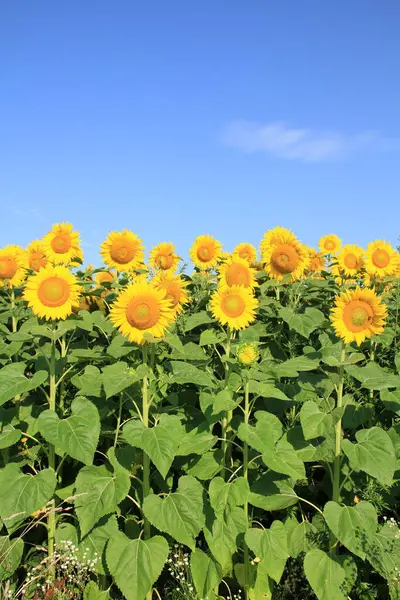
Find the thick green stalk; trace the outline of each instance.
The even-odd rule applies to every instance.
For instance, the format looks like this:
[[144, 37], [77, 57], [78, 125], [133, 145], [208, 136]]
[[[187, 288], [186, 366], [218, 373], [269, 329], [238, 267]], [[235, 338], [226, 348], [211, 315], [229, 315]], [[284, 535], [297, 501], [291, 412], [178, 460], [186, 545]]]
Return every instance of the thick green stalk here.
[[[333, 476], [332, 500], [335, 502], [340, 502], [340, 479], [341, 457], [342, 422], [340, 418], [335, 427], [335, 454]], [[339, 373], [339, 379], [337, 391], [337, 399], [336, 408], [341, 409], [343, 405], [344, 368], [344, 364], [346, 356], [346, 347], [344, 342], [342, 342], [341, 357], [338, 375]], [[331, 534], [331, 547], [335, 545], [336, 541], [335, 537]]]
[[12, 331], [14, 334], [17, 330], [17, 320], [15, 316], [14, 317], [15, 305], [15, 293], [13, 288], [12, 287], [11, 294], [11, 306], [12, 318], [11, 316], [12, 324]]
[[[245, 541], [244, 544], [244, 580], [245, 600], [248, 600], [249, 596], [248, 590], [249, 586], [249, 550]], [[249, 382], [246, 380], [245, 389], [244, 420], [244, 424], [248, 424], [250, 415], [249, 398]], [[248, 445], [245, 441], [243, 444], [243, 475], [247, 482], [248, 480], [248, 463], [249, 465], [248, 456]], [[247, 526], [249, 517], [248, 510], [248, 503], [247, 498], [244, 504], [244, 509], [246, 520]]]
[[[145, 427], [149, 427], [149, 408], [148, 385], [148, 375], [146, 374], [143, 379], [142, 384], [142, 411], [143, 423]], [[150, 459], [146, 452], [143, 451], [143, 501], [150, 493]], [[149, 539], [151, 534], [150, 527], [150, 523], [144, 516], [144, 538], [145, 540]], [[147, 364], [147, 347], [144, 345], [143, 352], [143, 360], [144, 364]]]
[[[51, 342], [50, 373], [49, 406], [50, 410], [56, 411], [56, 363], [54, 331], [54, 327]], [[51, 563], [51, 558], [54, 552], [56, 524], [55, 501], [53, 497], [49, 511], [48, 518], [48, 555]], [[48, 449], [49, 467], [56, 471], [56, 465], [55, 448], [53, 444], [49, 444]], [[54, 566], [50, 568], [50, 574], [52, 579], [54, 579], [55, 573]]]
[[[230, 448], [228, 433], [230, 425], [232, 419], [233, 411], [226, 411], [226, 415], [222, 418], [221, 425], [222, 451], [223, 459], [222, 457], [221, 475], [224, 479], [228, 476], [228, 472], [227, 468], [230, 455], [229, 446]], [[229, 358], [230, 354], [231, 342], [231, 332], [228, 326], [227, 333], [227, 344], [225, 350], [225, 357]], [[226, 361], [224, 364], [225, 370], [225, 387], [226, 389], [229, 373], [229, 365]]]

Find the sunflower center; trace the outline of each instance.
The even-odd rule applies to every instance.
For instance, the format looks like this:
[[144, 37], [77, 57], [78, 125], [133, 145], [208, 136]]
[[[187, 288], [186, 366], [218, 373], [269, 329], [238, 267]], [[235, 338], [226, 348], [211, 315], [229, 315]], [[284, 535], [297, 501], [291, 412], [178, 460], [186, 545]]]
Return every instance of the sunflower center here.
[[132, 299], [128, 304], [126, 308], [126, 317], [130, 325], [140, 330], [150, 329], [152, 327], [158, 322], [160, 314], [160, 308], [158, 302], [152, 297], [148, 295], [141, 296], [138, 296]]
[[271, 262], [272, 264], [278, 272], [286, 274], [291, 273], [295, 270], [298, 265], [300, 261], [299, 255], [294, 247], [288, 244], [282, 244], [284, 245], [277, 246], [274, 250], [271, 257]]
[[249, 260], [250, 256], [250, 254], [248, 250], [242, 250], [239, 254], [240, 257], [245, 260]]
[[179, 303], [181, 294], [180, 290], [179, 285], [173, 283], [168, 285], [166, 289], [166, 299], [170, 300], [172, 303], [173, 307], [174, 307]]
[[129, 240], [125, 239], [120, 239], [114, 241], [111, 246], [110, 251], [111, 258], [118, 264], [126, 264], [130, 262], [134, 258], [135, 254], [135, 248], [133, 244]]
[[45, 266], [47, 262], [45, 257], [40, 253], [39, 252], [35, 252], [30, 254], [29, 259], [29, 264], [30, 268], [36, 271], [39, 271], [41, 267]]
[[242, 349], [240, 353], [239, 358], [243, 364], [250, 364], [255, 360], [256, 356], [256, 351], [251, 347], [247, 347], [243, 349]]
[[379, 268], [384, 268], [388, 265], [390, 261], [390, 257], [387, 251], [383, 249], [377, 249], [372, 255], [372, 261], [375, 266]]
[[230, 295], [222, 298], [221, 307], [224, 313], [228, 316], [234, 318], [241, 316], [245, 309], [245, 302], [241, 296], [237, 295]]
[[113, 282], [113, 276], [111, 273], [107, 272], [98, 272], [96, 276], [96, 282], [100, 284], [104, 282]]
[[155, 261], [158, 267], [162, 269], [167, 270], [171, 268], [173, 264], [173, 258], [172, 254], [163, 254], [156, 257]]
[[325, 249], [329, 251], [334, 250], [336, 246], [335, 242], [331, 239], [329, 239], [325, 241], [324, 245]]
[[208, 245], [201, 245], [197, 250], [197, 255], [198, 259], [202, 262], [207, 262], [212, 259], [213, 255], [213, 251], [211, 247]]
[[15, 259], [11, 256], [0, 256], [0, 279], [11, 279], [16, 273], [18, 269], [18, 266]]
[[59, 307], [65, 304], [69, 298], [70, 294], [70, 288], [67, 282], [62, 278], [55, 276], [51, 276], [41, 282], [37, 292], [40, 302], [47, 307]]
[[374, 314], [372, 307], [367, 302], [359, 300], [353, 300], [345, 306], [343, 314], [343, 319], [347, 329], [355, 333], [362, 331], [370, 326], [372, 322]]
[[57, 233], [51, 241], [51, 247], [54, 252], [59, 254], [63, 254], [69, 251], [71, 247], [71, 240], [70, 236], [66, 233]]
[[354, 269], [358, 268], [358, 260], [356, 255], [352, 253], [349, 253], [345, 255], [344, 259], [344, 263], [348, 269]]
[[249, 270], [246, 266], [239, 264], [232, 264], [228, 269], [225, 276], [228, 286], [239, 285], [247, 287], [251, 284]]

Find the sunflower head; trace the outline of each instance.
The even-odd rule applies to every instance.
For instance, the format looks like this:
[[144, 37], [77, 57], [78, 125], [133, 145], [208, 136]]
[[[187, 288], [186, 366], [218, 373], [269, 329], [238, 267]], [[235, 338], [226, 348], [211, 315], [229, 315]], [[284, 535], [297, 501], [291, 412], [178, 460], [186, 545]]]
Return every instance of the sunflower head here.
[[308, 248], [308, 252], [309, 258], [307, 266], [307, 271], [311, 274], [315, 274], [320, 273], [325, 270], [326, 266], [325, 262], [325, 258], [323, 254], [312, 248]]
[[141, 344], [145, 342], [145, 334], [150, 334], [155, 338], [159, 338], [163, 337], [167, 328], [174, 320], [174, 312], [170, 300], [165, 297], [165, 290], [156, 289], [151, 283], [145, 282], [131, 283], [126, 289], [122, 291], [113, 304], [110, 313], [110, 319], [123, 335], [127, 337], [131, 342], [135, 342]]
[[101, 245], [100, 253], [106, 265], [117, 270], [117, 272], [128, 272], [140, 268], [144, 260], [143, 242], [136, 234], [126, 229], [120, 232], [111, 232], [106, 239]]
[[259, 357], [259, 351], [256, 343], [251, 343], [243, 342], [238, 345], [236, 354], [239, 361], [242, 365], [246, 366], [250, 366], [254, 364], [258, 361]]
[[81, 290], [77, 279], [65, 266], [49, 264], [36, 273], [28, 277], [23, 296], [34, 313], [39, 317], [47, 320], [56, 319], [64, 319], [72, 313], [74, 307], [79, 306], [79, 295]]
[[221, 258], [222, 254], [222, 244], [212, 236], [208, 235], [199, 235], [190, 250], [190, 256], [195, 266], [202, 270], [210, 269], [216, 266]]
[[255, 277], [256, 271], [249, 265], [248, 261], [232, 254], [226, 261], [219, 266], [218, 271], [219, 283], [220, 287], [231, 287], [235, 285], [253, 289], [257, 284]]
[[354, 290], [344, 292], [336, 298], [335, 305], [331, 312], [331, 321], [337, 335], [347, 343], [355, 342], [359, 345], [367, 338], [380, 334], [383, 330], [385, 325], [387, 313], [387, 308], [382, 302], [380, 297], [376, 294], [374, 290], [357, 286]]
[[365, 269], [369, 275], [383, 277], [396, 275], [399, 267], [399, 258], [398, 254], [391, 244], [381, 240], [377, 240], [377, 241], [370, 243], [367, 247], [365, 262]]
[[232, 255], [238, 257], [247, 261], [249, 265], [253, 265], [257, 260], [257, 251], [255, 247], [251, 244], [247, 243], [239, 243], [234, 249]]
[[309, 256], [307, 247], [299, 242], [294, 234], [290, 232], [286, 232], [282, 233], [278, 232], [273, 236], [273, 242], [266, 246], [262, 255], [262, 259], [265, 264], [265, 271], [271, 278], [280, 280], [287, 276], [293, 281], [302, 277], [309, 261]]
[[83, 253], [80, 244], [79, 232], [73, 231], [73, 225], [64, 222], [55, 224], [49, 232], [44, 237], [42, 241], [44, 251], [49, 262], [53, 264], [63, 264], [67, 265], [73, 263], [75, 258], [80, 262], [83, 258]]
[[105, 270], [107, 271], [100, 271], [95, 274], [95, 280], [97, 284], [97, 285], [101, 286], [104, 282], [111, 283], [115, 280], [115, 276], [111, 271]]
[[249, 324], [255, 320], [256, 316], [256, 310], [258, 303], [251, 289], [240, 286], [231, 286], [233, 287], [219, 288], [212, 294], [210, 302], [210, 308], [213, 315], [221, 324], [226, 325], [231, 329], [238, 330], [246, 328]]
[[38, 272], [41, 268], [45, 267], [48, 261], [47, 258], [43, 243], [41, 240], [33, 240], [29, 245], [26, 251], [28, 264], [28, 267], [34, 271]]
[[152, 249], [150, 253], [150, 265], [153, 269], [166, 271], [175, 272], [180, 259], [178, 255], [175, 252], [175, 245], [168, 242], [164, 242], [159, 244]]
[[8, 245], [1, 249], [0, 250], [0, 287], [6, 286], [15, 287], [22, 283], [26, 274], [25, 268], [26, 269], [28, 265], [26, 253], [21, 247], [14, 245]]
[[364, 252], [362, 248], [356, 245], [349, 245], [344, 246], [340, 252], [337, 257], [337, 262], [340, 269], [344, 274], [349, 277], [353, 277], [363, 268], [364, 262]]
[[268, 230], [264, 233], [263, 239], [261, 240], [260, 247], [261, 257], [269, 248], [269, 247], [279, 243], [279, 239], [282, 237], [286, 238], [291, 237], [295, 237], [292, 231], [283, 227], [277, 226], [272, 229]]
[[342, 243], [340, 239], [337, 235], [333, 234], [329, 234], [320, 238], [319, 243], [319, 247], [321, 251], [324, 255], [334, 255], [340, 250]]
[[164, 291], [166, 300], [169, 300], [174, 312], [174, 316], [182, 312], [183, 310], [183, 306], [187, 304], [189, 300], [187, 289], [188, 283], [183, 280], [179, 275], [174, 275], [169, 272], [165, 272], [159, 271], [152, 280], [152, 283], [156, 289]]

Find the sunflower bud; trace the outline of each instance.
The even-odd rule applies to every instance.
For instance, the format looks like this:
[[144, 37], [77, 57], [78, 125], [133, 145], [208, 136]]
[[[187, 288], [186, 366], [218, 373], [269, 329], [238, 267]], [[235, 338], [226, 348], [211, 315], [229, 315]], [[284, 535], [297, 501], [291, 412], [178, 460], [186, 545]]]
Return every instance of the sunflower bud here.
[[244, 343], [239, 344], [237, 351], [237, 357], [240, 363], [246, 366], [250, 366], [257, 362], [259, 358], [259, 352], [256, 343]]

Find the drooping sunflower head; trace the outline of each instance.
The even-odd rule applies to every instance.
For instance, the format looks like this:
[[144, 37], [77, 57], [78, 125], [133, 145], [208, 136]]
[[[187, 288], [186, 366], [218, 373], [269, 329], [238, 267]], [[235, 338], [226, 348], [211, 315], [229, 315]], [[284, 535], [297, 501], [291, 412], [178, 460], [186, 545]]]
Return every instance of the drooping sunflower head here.
[[236, 355], [240, 363], [245, 366], [250, 366], [254, 364], [258, 361], [259, 357], [259, 351], [256, 343], [241, 342], [238, 346], [237, 350]]
[[47, 320], [60, 319], [64, 319], [72, 313], [74, 307], [79, 306], [79, 296], [81, 289], [77, 279], [66, 266], [49, 264], [36, 273], [28, 277], [23, 294], [23, 296], [36, 316]]
[[367, 338], [380, 334], [383, 330], [385, 325], [387, 313], [386, 305], [383, 304], [380, 297], [376, 294], [374, 290], [357, 286], [356, 289], [344, 292], [336, 298], [335, 305], [331, 312], [331, 321], [337, 335], [347, 343], [355, 342], [359, 345]]
[[74, 259], [83, 260], [83, 253], [80, 244], [80, 237], [78, 232], [73, 231], [73, 225], [63, 222], [55, 224], [52, 228], [44, 237], [42, 241], [44, 251], [49, 262], [53, 264], [63, 264], [67, 265], [73, 263]]
[[201, 271], [215, 267], [220, 259], [222, 254], [222, 244], [211, 235], [199, 235], [196, 239], [193, 245], [190, 249], [190, 255], [191, 259], [197, 268], [198, 267]]
[[150, 334], [155, 338], [160, 338], [164, 336], [167, 328], [174, 320], [174, 312], [170, 300], [166, 298], [164, 290], [156, 289], [151, 283], [145, 282], [131, 283], [125, 290], [121, 292], [111, 307], [110, 318], [119, 331], [131, 341], [140, 344], [145, 343], [145, 333]]
[[276, 234], [274, 238], [274, 242], [268, 245], [263, 252], [262, 259], [265, 264], [265, 272], [272, 278], [280, 280], [289, 275], [292, 281], [302, 277], [309, 262], [309, 254], [306, 246], [299, 242], [294, 234], [290, 232]]
[[210, 302], [210, 308], [213, 315], [221, 324], [226, 325], [231, 329], [238, 330], [246, 328], [249, 324], [255, 320], [258, 303], [251, 289], [240, 286], [231, 286], [233, 287], [219, 288], [212, 294]]
[[356, 275], [363, 267], [364, 263], [364, 252], [362, 248], [356, 245], [349, 244], [344, 246], [340, 252], [337, 257], [337, 262], [340, 269], [346, 276], [352, 277]]
[[26, 252], [27, 253], [28, 267], [34, 271], [38, 271], [42, 268], [46, 266], [47, 262], [48, 262], [43, 243], [41, 240], [33, 240], [29, 245]]
[[367, 247], [365, 262], [365, 269], [369, 275], [378, 276], [392, 276], [396, 274], [399, 266], [399, 259], [398, 254], [392, 246], [391, 244], [381, 240], [377, 240], [377, 241], [370, 243]]
[[189, 299], [187, 290], [188, 282], [186, 282], [178, 275], [174, 275], [169, 272], [164, 272], [160, 271], [155, 276], [152, 281], [155, 288], [165, 292], [165, 297], [170, 303], [173, 309], [175, 316], [183, 311], [183, 307], [188, 303]]
[[292, 231], [286, 228], [279, 226], [277, 226], [272, 229], [268, 230], [264, 233], [263, 239], [261, 240], [260, 247], [261, 256], [263, 256], [266, 251], [272, 246], [279, 242], [282, 237], [286, 238], [291, 237], [295, 237]]
[[329, 234], [320, 238], [319, 243], [319, 247], [321, 251], [324, 255], [334, 255], [340, 250], [342, 243], [340, 239], [337, 235], [333, 234]]
[[320, 273], [326, 269], [326, 263], [325, 258], [323, 254], [312, 248], [308, 248], [308, 253], [309, 257], [307, 267], [307, 271], [311, 274], [316, 274]]
[[247, 243], [239, 243], [234, 249], [232, 255], [238, 257], [247, 261], [249, 265], [253, 265], [257, 260], [257, 251], [255, 247], [251, 244]]
[[150, 257], [149, 261], [151, 267], [155, 269], [160, 270], [175, 272], [180, 259], [178, 255], [175, 252], [175, 247], [172, 243], [164, 242], [159, 244], [152, 249], [150, 253]]
[[8, 245], [1, 249], [0, 250], [0, 287], [6, 286], [15, 287], [19, 285], [24, 279], [26, 274], [25, 270], [28, 266], [26, 253], [23, 248], [15, 245]]
[[111, 283], [113, 282], [115, 278], [115, 274], [114, 274], [110, 271], [106, 270], [104, 271], [100, 271], [95, 274], [95, 280], [98, 286], [102, 285], [105, 281], [107, 283]]
[[256, 272], [254, 268], [250, 267], [248, 261], [232, 254], [224, 263], [219, 266], [218, 271], [219, 283], [220, 287], [231, 287], [235, 285], [253, 289], [257, 284], [255, 277]]
[[128, 272], [140, 268], [144, 260], [144, 250], [142, 240], [134, 233], [126, 229], [120, 232], [111, 232], [106, 239], [101, 245], [100, 253], [106, 265], [117, 270], [119, 272]]

